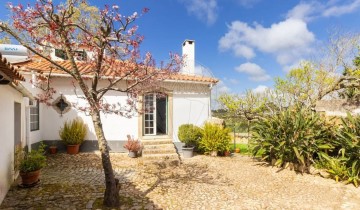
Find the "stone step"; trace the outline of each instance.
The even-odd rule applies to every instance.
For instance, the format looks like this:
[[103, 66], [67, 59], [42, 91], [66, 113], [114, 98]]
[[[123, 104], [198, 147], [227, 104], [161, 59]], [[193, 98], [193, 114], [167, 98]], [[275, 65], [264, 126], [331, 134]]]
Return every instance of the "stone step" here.
[[167, 148], [153, 149], [145, 148], [142, 150], [142, 154], [169, 154], [176, 153], [176, 151], [174, 147], [172, 148]]
[[156, 139], [154, 140], [143, 140], [140, 142], [144, 145], [152, 145], [167, 144], [173, 144], [173, 141], [170, 139]]
[[144, 145], [144, 149], [170, 149], [175, 148], [174, 144], [172, 143], [170, 144], [162, 144], [148, 145]]
[[145, 159], [150, 160], [179, 160], [179, 155], [176, 153], [171, 153], [167, 154], [144, 154], [141, 156]]

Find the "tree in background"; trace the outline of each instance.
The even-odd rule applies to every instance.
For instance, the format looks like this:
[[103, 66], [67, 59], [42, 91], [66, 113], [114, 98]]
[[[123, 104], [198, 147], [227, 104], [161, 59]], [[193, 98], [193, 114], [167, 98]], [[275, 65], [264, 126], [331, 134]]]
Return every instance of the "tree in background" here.
[[[119, 192], [116, 186], [115, 178], [110, 159], [108, 145], [104, 135], [100, 113], [112, 113], [131, 118], [131, 113], [140, 111], [137, 106], [137, 98], [147, 90], [158, 87], [160, 82], [178, 71], [182, 63], [182, 59], [178, 55], [171, 54], [169, 63], [157, 66], [150, 52], [141, 57], [139, 47], [144, 37], [136, 33], [138, 27], [132, 24], [139, 16], [147, 12], [146, 7], [140, 15], [136, 12], [130, 15], [120, 13], [118, 5], [106, 6], [97, 13], [97, 8], [91, 7], [83, 0], [72, 0], [56, 5], [50, 0], [38, 0], [36, 4], [27, 6], [8, 4], [12, 14], [12, 23], [8, 24], [4, 22], [0, 23], [2, 34], [7, 34], [33, 53], [51, 64], [57, 70], [72, 77], [75, 85], [83, 94], [82, 100], [86, 100], [88, 107], [76, 107], [90, 114], [98, 141], [105, 176], [106, 188], [104, 195], [104, 205], [110, 207], [119, 207]], [[128, 96], [127, 104], [109, 104], [102, 98], [110, 91], [126, 92]], [[37, 96], [42, 102], [48, 102], [56, 91], [51, 85], [51, 72], [42, 76], [42, 80], [45, 84], [44, 93]], [[71, 65], [67, 67], [63, 66], [49, 58], [48, 51], [53, 48], [63, 51]], [[76, 59], [76, 52], [80, 47], [85, 48], [91, 55], [81, 64], [90, 68], [85, 72], [80, 71], [81, 65]], [[100, 80], [104, 81], [104, 85], [99, 84]]]
[[[344, 89], [341, 93], [340, 91], [340, 97], [347, 99], [351, 101], [360, 101], [360, 87], [354, 84], [354, 85]], [[354, 68], [350, 69], [351, 68], [346, 68], [343, 73], [343, 76], [347, 76], [354, 77], [360, 79], [360, 55], [357, 55], [353, 61], [354, 65]]]
[[274, 89], [280, 92], [288, 103], [288, 107], [295, 104], [309, 108], [315, 107], [317, 101], [321, 100], [325, 97], [329, 96], [334, 98], [338, 97], [338, 93], [348, 94], [351, 98], [357, 95], [356, 90], [358, 90], [360, 86], [359, 65], [358, 47], [360, 46], [360, 34], [339, 34], [341, 35], [335, 34], [331, 35], [328, 45], [326, 44], [323, 51], [318, 53], [320, 58], [309, 61], [304, 61], [296, 68], [290, 70], [285, 78], [276, 78]]
[[297, 105], [304, 107], [310, 108], [315, 106], [317, 101], [322, 99], [327, 94], [331, 93], [339, 77], [328, 71], [321, 69], [317, 69], [313, 63], [307, 62], [302, 62], [299, 67], [290, 70], [284, 79], [279, 77], [275, 79], [274, 89], [282, 93], [283, 97], [288, 98], [288, 106]]
[[223, 94], [218, 98], [219, 103], [224, 107], [227, 112], [227, 117], [237, 119], [235, 118], [241, 119], [245, 119], [248, 124], [248, 132], [250, 127], [251, 122], [260, 118], [263, 117], [266, 112], [267, 108], [266, 107], [267, 99], [264, 95], [259, 93], [254, 93], [253, 91], [247, 90], [244, 95], [238, 94], [240, 95]]

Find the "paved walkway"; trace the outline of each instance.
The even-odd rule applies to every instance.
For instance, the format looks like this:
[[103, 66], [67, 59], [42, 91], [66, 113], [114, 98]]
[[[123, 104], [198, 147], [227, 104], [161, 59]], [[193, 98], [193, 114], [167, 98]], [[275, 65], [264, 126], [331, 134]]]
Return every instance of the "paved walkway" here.
[[[306, 174], [302, 175], [291, 171], [269, 167], [244, 156], [224, 157], [215, 158], [203, 156], [198, 156], [185, 160], [181, 166], [170, 166], [166, 164], [150, 164], [140, 159], [131, 159], [123, 154], [112, 154], [113, 163], [117, 176], [120, 180], [121, 188], [120, 192], [122, 204], [121, 209], [360, 209], [360, 188], [356, 188], [351, 185], [336, 183], [332, 180]], [[102, 197], [104, 189], [104, 180], [98, 155], [93, 153], [83, 153], [72, 157], [63, 153], [48, 157], [48, 166], [42, 170], [41, 184], [35, 188], [27, 189], [21, 189], [15, 186], [10, 190], [0, 207], [1, 209], [96, 209], [101, 200], [96, 198]]]

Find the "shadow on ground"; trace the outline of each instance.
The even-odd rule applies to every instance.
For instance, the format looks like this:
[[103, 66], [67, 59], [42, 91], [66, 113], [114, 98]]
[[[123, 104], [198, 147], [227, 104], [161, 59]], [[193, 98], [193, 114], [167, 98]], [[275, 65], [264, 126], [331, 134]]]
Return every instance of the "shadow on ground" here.
[[[101, 165], [101, 160], [99, 156], [93, 153], [82, 153], [77, 155], [58, 154], [48, 156], [48, 163], [46, 167], [42, 169], [41, 173], [40, 184], [32, 188], [21, 188], [17, 186], [21, 181], [20, 179], [16, 180], [1, 205], [0, 209], [92, 209], [96, 203], [98, 209], [101, 206], [98, 198], [102, 198], [105, 188], [104, 183], [104, 177]], [[116, 171], [116, 176], [126, 183], [126, 189], [121, 189], [120, 193], [121, 197], [121, 209], [130, 209], [134, 206], [147, 209], [151, 208], [155, 209], [159, 208], [150, 200], [143, 196], [142, 192], [138, 190], [127, 176], [130, 173], [136, 171], [125, 169]]]

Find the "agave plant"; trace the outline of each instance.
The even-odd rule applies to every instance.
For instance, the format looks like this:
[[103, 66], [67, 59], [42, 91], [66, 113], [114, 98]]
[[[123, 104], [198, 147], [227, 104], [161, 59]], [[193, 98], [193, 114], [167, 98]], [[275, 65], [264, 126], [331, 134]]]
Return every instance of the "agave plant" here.
[[253, 155], [256, 156], [261, 150], [264, 160], [271, 161], [276, 160], [275, 165], [281, 166], [285, 163], [292, 162], [290, 163], [299, 164], [303, 167], [308, 167], [314, 162], [314, 158], [327, 150], [331, 150], [334, 148], [333, 143], [334, 134], [332, 127], [320, 118], [318, 114], [305, 109], [288, 109], [288, 110], [281, 112], [276, 115], [270, 116], [255, 123], [252, 129], [252, 144], [254, 144]]

